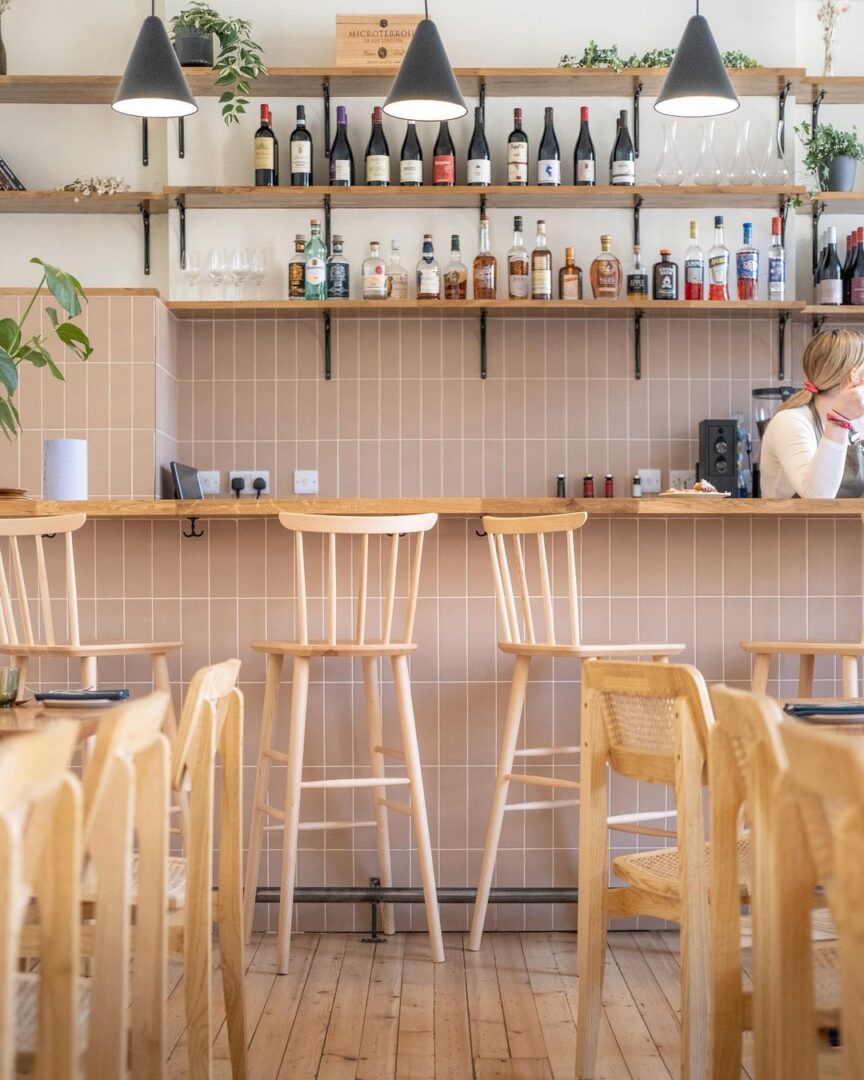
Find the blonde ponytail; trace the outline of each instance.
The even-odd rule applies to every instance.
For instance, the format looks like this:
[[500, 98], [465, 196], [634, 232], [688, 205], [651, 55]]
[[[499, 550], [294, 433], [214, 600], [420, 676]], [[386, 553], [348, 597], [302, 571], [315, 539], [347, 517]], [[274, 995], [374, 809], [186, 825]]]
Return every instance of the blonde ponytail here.
[[[841, 329], [821, 332], [813, 337], [806, 347], [802, 362], [806, 381], [817, 387], [820, 392], [828, 391], [844, 383], [849, 376], [859, 372], [864, 373], [864, 334], [858, 331]], [[805, 388], [788, 399], [778, 411], [806, 406], [815, 399], [816, 395]]]

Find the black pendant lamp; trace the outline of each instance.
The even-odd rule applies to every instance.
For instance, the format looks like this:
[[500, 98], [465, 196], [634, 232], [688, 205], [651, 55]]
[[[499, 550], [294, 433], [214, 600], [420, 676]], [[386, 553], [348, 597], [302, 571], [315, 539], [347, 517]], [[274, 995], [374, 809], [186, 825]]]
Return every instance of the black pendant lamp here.
[[425, 5], [425, 18], [418, 25], [383, 108], [388, 115], [401, 119], [419, 121], [451, 121], [466, 115], [467, 109], [438, 31], [433, 21], [428, 16], [428, 1]]
[[155, 0], [153, 0], [152, 14], [145, 19], [136, 41], [112, 106], [114, 110], [127, 115], [149, 118], [185, 117], [198, 111], [198, 106], [191, 92], [162, 20], [155, 16]]
[[707, 20], [699, 12], [699, 0], [697, 0], [695, 15], [689, 20], [660, 93], [655, 102], [655, 110], [666, 115], [682, 117], [709, 117], [734, 112], [740, 105]]

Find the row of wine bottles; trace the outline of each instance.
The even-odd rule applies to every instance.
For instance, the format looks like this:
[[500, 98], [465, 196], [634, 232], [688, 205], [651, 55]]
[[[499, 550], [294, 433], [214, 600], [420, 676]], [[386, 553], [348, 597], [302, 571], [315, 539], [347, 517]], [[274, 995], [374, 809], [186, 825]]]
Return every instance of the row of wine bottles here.
[[[272, 125], [270, 106], [261, 105], [261, 124], [254, 137], [255, 186], [276, 186], [280, 185], [279, 146]], [[383, 126], [382, 108], [373, 108], [371, 131], [364, 158], [365, 185], [386, 186], [392, 183], [391, 154]], [[355, 158], [347, 134], [347, 108], [341, 105], [337, 107], [337, 128], [329, 156], [329, 184], [333, 186], [353, 186], [356, 182]], [[296, 126], [290, 137], [290, 186], [313, 185], [313, 140], [307, 126], [304, 105], [298, 105]], [[562, 182], [562, 159], [551, 107], [546, 107], [544, 126], [536, 157], [536, 184], [558, 187]], [[609, 164], [609, 183], [615, 185], [636, 185], [635, 151], [628, 127], [628, 110], [621, 110]], [[474, 128], [467, 152], [466, 184], [476, 186], [491, 185], [492, 156], [485, 131], [483, 109], [476, 107]], [[522, 127], [522, 108], [514, 109], [514, 127], [507, 142], [507, 181], [510, 186], [527, 186], [532, 177], [528, 136]], [[573, 154], [573, 183], [579, 186], [594, 186], [597, 179], [596, 154], [589, 127], [588, 107], [582, 107], [580, 130]], [[423, 154], [414, 121], [408, 121], [398, 163], [398, 184], [405, 186], [424, 185]], [[432, 182], [440, 187], [456, 184], [456, 154], [448, 122], [441, 123], [433, 151]]]
[[836, 227], [829, 227], [826, 231], [824, 245], [820, 253], [815, 274], [815, 303], [822, 305], [845, 305], [864, 306], [864, 228], [855, 228], [847, 237], [845, 260], [841, 263], [838, 255]]
[[[654, 264], [650, 294], [657, 300], [729, 300], [733, 264], [737, 299], [758, 300], [760, 252], [752, 243], [752, 224], [744, 224], [743, 244], [735, 253], [734, 261], [724, 241], [724, 218], [716, 216], [714, 242], [706, 257], [699, 243], [698, 222], [690, 222], [690, 244], [685, 255], [682, 289], [679, 265], [672, 260], [670, 249], [660, 249], [660, 259]], [[424, 234], [421, 255], [415, 269], [417, 300], [467, 300], [470, 277], [473, 299], [490, 300], [498, 296], [498, 262], [491, 250], [489, 219], [481, 218], [479, 248], [470, 271], [462, 259], [460, 235], [450, 236], [450, 261], [442, 268], [435, 256], [432, 234]], [[350, 265], [341, 235], [333, 235], [329, 255], [321, 235], [320, 219], [312, 219], [309, 239], [298, 233], [289, 267], [289, 299], [350, 299]], [[514, 217], [514, 240], [506, 259], [506, 287], [509, 300], [553, 300], [554, 266], [543, 219], [537, 222], [535, 247], [529, 252], [524, 241], [522, 216]], [[626, 274], [612, 249], [612, 236], [601, 236], [601, 250], [590, 266], [588, 277], [593, 298], [618, 301], [625, 294], [633, 301], [649, 299], [649, 275], [642, 263], [640, 247], [634, 247], [634, 260]], [[409, 299], [409, 274], [402, 263], [398, 242], [391, 241], [390, 260], [386, 263], [378, 241], [373, 241], [362, 265], [362, 297], [369, 300]], [[775, 217], [772, 226], [772, 243], [768, 256], [768, 299], [785, 300], [786, 265], [781, 218]], [[557, 299], [578, 300], [583, 298], [583, 272], [575, 262], [574, 248], [566, 247], [564, 263], [558, 270]], [[864, 229], [860, 255], [864, 261]]]

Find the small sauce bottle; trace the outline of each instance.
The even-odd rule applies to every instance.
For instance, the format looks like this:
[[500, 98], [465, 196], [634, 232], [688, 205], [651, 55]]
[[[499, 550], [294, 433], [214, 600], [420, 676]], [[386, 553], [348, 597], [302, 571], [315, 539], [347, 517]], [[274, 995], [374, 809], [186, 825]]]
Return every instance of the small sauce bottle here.
[[641, 478], [639, 474], [633, 476], [632, 487], [632, 497], [637, 498], [641, 498], [642, 493], [641, 484]]
[[566, 479], [565, 474], [557, 474], [556, 493], [556, 497], [561, 498], [566, 498]]
[[594, 498], [594, 482], [592, 474], [586, 474], [583, 480], [583, 498]]
[[606, 474], [605, 481], [605, 498], [614, 498], [614, 483], [612, 474]]

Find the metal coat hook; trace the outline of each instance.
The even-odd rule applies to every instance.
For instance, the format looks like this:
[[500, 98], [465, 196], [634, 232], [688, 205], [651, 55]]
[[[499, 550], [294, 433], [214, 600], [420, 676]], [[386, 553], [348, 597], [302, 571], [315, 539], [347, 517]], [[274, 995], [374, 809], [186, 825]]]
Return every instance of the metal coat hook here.
[[484, 538], [489, 534], [484, 530], [479, 530], [475, 529], [475, 535], [480, 538]]
[[190, 526], [190, 531], [181, 533], [185, 538], [199, 538], [204, 536], [204, 530], [196, 530], [196, 523], [199, 519], [195, 515], [188, 518]]

